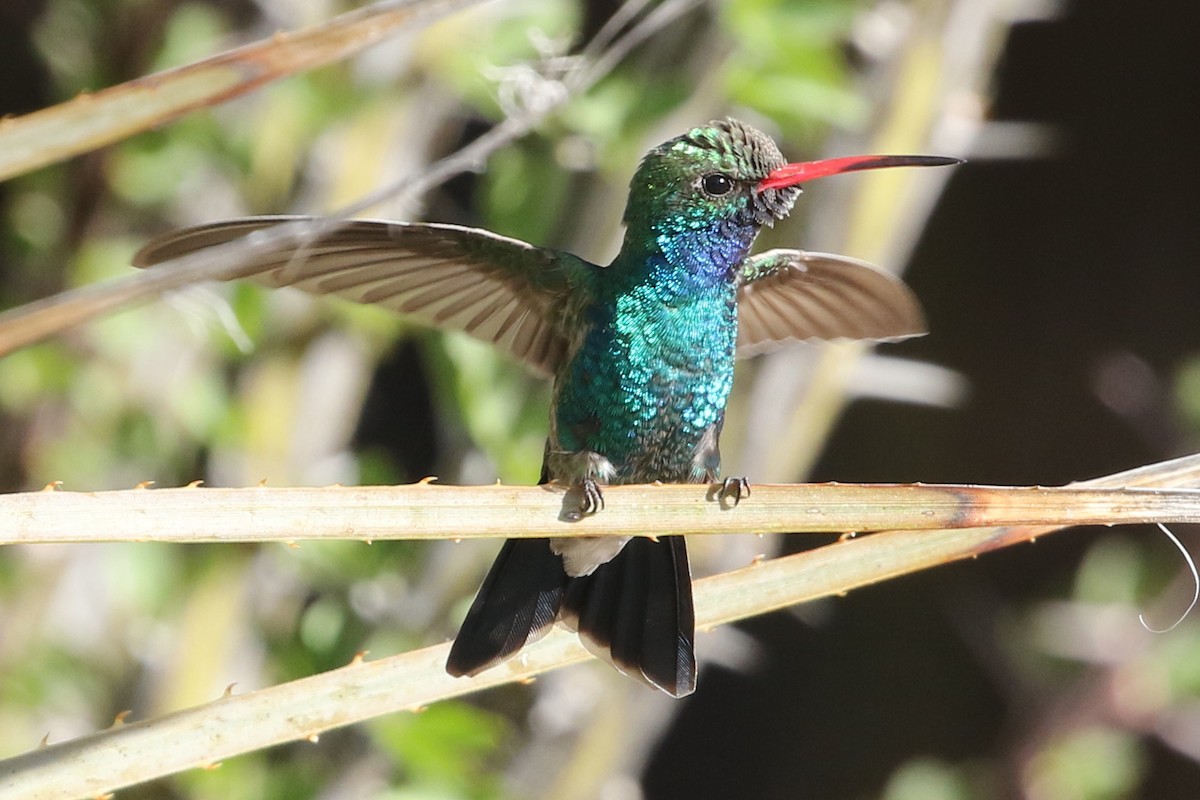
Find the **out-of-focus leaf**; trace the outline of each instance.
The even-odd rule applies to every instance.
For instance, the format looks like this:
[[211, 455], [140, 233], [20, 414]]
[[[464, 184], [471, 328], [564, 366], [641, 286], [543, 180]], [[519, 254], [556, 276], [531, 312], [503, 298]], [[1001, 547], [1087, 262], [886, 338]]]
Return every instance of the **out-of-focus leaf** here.
[[805, 131], [810, 139], [822, 126], [856, 127], [864, 121], [868, 110], [862, 97], [849, 85], [842, 47], [857, 13], [856, 5], [838, 0], [810, 0], [798, 3], [785, 0], [755, 0], [724, 5], [721, 19], [737, 44], [724, 68], [727, 89], [734, 99], [775, 119], [794, 137]]
[[1030, 767], [1027, 785], [1034, 796], [1081, 800], [1114, 800], [1127, 797], [1137, 784], [1145, 765], [1145, 756], [1136, 738], [1129, 733], [1111, 728], [1092, 727], [1073, 731], [1036, 754]]
[[985, 800], [986, 796], [982, 796], [975, 792], [971, 784], [956, 767], [934, 759], [917, 759], [907, 763], [892, 775], [883, 793], [883, 800]]
[[461, 702], [448, 702], [435, 705], [416, 714], [395, 715], [374, 720], [368, 726], [371, 735], [391, 753], [414, 783], [445, 787], [459, 793], [477, 797], [494, 788], [496, 782], [484, 771], [510, 732], [509, 727], [503, 717]]
[[1114, 536], [1103, 539], [1090, 548], [1076, 575], [1075, 593], [1079, 600], [1092, 603], [1120, 603], [1133, 604], [1138, 600], [1139, 554], [1134, 543], [1122, 537]]

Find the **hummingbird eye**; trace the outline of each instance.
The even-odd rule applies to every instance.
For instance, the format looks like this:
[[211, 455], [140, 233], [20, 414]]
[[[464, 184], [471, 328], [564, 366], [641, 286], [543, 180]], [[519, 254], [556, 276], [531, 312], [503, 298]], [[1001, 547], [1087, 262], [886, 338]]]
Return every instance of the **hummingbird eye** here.
[[703, 177], [702, 182], [702, 187], [706, 194], [713, 196], [721, 196], [726, 194], [733, 190], [734, 184], [731, 177], [722, 173], [711, 173]]

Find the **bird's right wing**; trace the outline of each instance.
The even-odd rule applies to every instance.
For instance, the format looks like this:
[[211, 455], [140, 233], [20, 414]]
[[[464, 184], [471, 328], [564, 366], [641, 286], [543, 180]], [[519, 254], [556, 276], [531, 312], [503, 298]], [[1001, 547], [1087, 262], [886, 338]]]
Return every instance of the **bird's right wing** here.
[[[570, 347], [572, 320], [590, 289], [596, 267], [570, 254], [544, 249], [482, 230], [452, 225], [356, 220], [329, 223], [312, 236], [258, 253], [236, 275], [270, 287], [292, 286], [314, 294], [332, 294], [360, 303], [380, 305], [440, 328], [459, 330], [501, 348], [539, 373], [552, 375]], [[149, 242], [135, 255], [134, 266], [146, 267], [284, 223], [305, 220], [301, 217], [251, 217], [217, 222], [168, 233]]]

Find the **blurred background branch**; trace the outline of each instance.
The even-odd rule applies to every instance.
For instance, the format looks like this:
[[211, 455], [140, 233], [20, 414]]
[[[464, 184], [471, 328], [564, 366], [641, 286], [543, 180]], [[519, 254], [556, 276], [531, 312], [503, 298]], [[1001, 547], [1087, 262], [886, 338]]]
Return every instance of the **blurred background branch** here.
[[471, 4], [471, 0], [391, 0], [370, 5], [299, 32], [276, 32], [270, 38], [205, 59], [92, 93], [81, 93], [72, 100], [18, 118], [9, 116], [0, 121], [0, 181], [102, 147], [174, 120], [187, 113], [227, 101], [276, 80], [350, 57], [398, 32], [431, 22], [457, 9]]

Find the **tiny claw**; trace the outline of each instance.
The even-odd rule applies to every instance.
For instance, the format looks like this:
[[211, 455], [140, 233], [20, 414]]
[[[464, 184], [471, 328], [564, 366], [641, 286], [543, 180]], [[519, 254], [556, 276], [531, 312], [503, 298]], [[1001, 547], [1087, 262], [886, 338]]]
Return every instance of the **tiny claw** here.
[[603, 495], [596, 481], [591, 478], [585, 478], [581, 484], [582, 497], [580, 509], [581, 513], [585, 515], [593, 514], [604, 508], [604, 500]]
[[732, 477], [724, 479], [721, 489], [719, 493], [719, 498], [723, 500], [732, 500], [732, 504], [736, 507], [744, 497], [749, 497], [751, 493], [750, 486], [746, 477]]
[[604, 508], [604, 499], [599, 485], [593, 478], [585, 478], [577, 485], [581, 496], [577, 507], [568, 507], [573, 496], [573, 489], [568, 491], [568, 495], [564, 500], [564, 508], [561, 518], [569, 522], [578, 522], [586, 516], [593, 514]]

